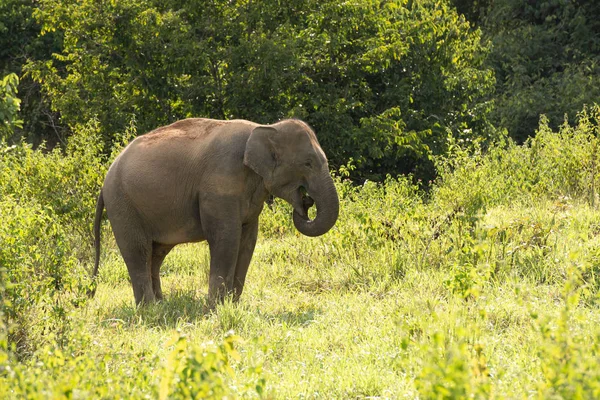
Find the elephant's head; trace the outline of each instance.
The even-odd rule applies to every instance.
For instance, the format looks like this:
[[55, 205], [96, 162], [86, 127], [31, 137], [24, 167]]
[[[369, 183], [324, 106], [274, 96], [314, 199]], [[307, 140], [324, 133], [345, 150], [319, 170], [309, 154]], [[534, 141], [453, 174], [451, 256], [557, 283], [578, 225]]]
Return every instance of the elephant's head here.
[[[244, 163], [262, 177], [266, 189], [273, 195], [288, 201], [294, 208], [293, 219], [295, 227], [303, 234], [309, 236], [320, 236], [333, 227], [339, 214], [339, 201], [335, 186], [329, 172], [326, 156], [321, 148], [315, 135], [308, 125], [298, 120], [286, 120], [276, 124], [254, 128], [247, 142], [244, 159]], [[316, 203], [317, 213], [313, 220], [309, 220], [308, 209]]]

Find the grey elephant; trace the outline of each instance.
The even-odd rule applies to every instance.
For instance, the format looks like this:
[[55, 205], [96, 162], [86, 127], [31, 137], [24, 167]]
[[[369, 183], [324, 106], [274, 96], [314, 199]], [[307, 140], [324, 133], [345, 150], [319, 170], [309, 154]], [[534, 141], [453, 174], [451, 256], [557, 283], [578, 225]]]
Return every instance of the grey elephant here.
[[[329, 172], [327, 159], [312, 129], [300, 120], [285, 120], [272, 125], [261, 125], [245, 120], [223, 121], [191, 117], [160, 128], [138, 137], [129, 144], [110, 166], [97, 201], [94, 229], [96, 253], [93, 277], [97, 277], [100, 255], [100, 222], [105, 207], [117, 243], [129, 273], [136, 303], [150, 303], [163, 298], [159, 272], [163, 260], [176, 244], [208, 240], [210, 252], [210, 264], [208, 297], [212, 306], [230, 294], [236, 302], [241, 294], [257, 238], [259, 215], [269, 194], [281, 198], [293, 206], [293, 221], [296, 228], [306, 236], [321, 236], [333, 227], [338, 217], [339, 201], [335, 186]], [[314, 203], [317, 211], [314, 220], [309, 219], [308, 210]]]

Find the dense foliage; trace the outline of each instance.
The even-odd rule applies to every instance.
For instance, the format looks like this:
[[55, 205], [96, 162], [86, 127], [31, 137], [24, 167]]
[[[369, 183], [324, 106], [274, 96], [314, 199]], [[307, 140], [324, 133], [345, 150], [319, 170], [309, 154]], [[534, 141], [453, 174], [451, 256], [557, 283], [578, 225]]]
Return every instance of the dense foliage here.
[[22, 120], [18, 119], [18, 113], [20, 109], [20, 100], [17, 96], [17, 89], [19, 80], [17, 74], [12, 73], [5, 76], [0, 82], [0, 140], [4, 139], [10, 136], [14, 133], [15, 128], [22, 127]]
[[2, 0], [0, 4], [0, 79], [12, 73], [19, 75], [18, 95], [21, 102], [21, 111], [22, 129], [18, 129], [12, 132], [12, 140], [16, 142], [20, 137], [26, 137], [29, 142], [39, 145], [42, 140], [53, 145], [57, 143], [65, 144], [65, 139], [69, 132], [58, 121], [59, 114], [50, 111], [50, 100], [41, 90], [40, 85], [32, 80], [30, 76], [24, 73], [23, 66], [30, 60], [46, 60], [51, 58], [51, 54], [60, 50], [60, 34], [56, 33], [40, 36], [41, 27], [32, 14], [37, 6], [37, 0]]
[[[71, 127], [97, 117], [106, 141], [111, 142], [114, 134], [135, 120], [140, 133], [184, 117], [242, 118], [269, 123], [285, 117], [301, 117], [317, 129], [334, 166], [345, 165], [352, 158], [357, 176], [382, 178], [387, 172], [419, 171], [424, 177], [433, 175], [429, 156], [445, 152], [447, 137], [488, 139], [495, 134], [487, 119], [491, 107], [485, 99], [495, 84], [491, 70], [483, 66], [486, 52], [478, 32], [446, 2], [433, 1], [376, 3], [369, 1], [347, 2], [301, 0], [282, 6], [279, 1], [254, 2], [152, 1], [65, 1], [45, 0], [34, 6], [22, 6], [22, 13], [5, 15], [11, 23], [30, 12], [41, 29], [36, 40], [58, 45], [49, 56], [35, 48], [26, 51], [25, 76], [40, 85], [42, 97], [48, 100], [51, 109], [43, 112], [61, 116], [56, 125]], [[46, 136], [62, 135], [61, 129]]]
[[[65, 309], [84, 300], [87, 289], [86, 271], [80, 261], [89, 257], [91, 240], [89, 223], [90, 211], [95, 205], [94, 193], [100, 186], [106, 169], [99, 152], [101, 146], [97, 133], [97, 126], [92, 124], [78, 129], [64, 152], [58, 148], [48, 153], [44, 148], [34, 150], [26, 144], [0, 147], [0, 219], [0, 267], [4, 269], [4, 280], [2, 313], [11, 333], [8, 338], [21, 354], [28, 354], [31, 341], [28, 337], [37, 329], [43, 329], [48, 336], [59, 334], [64, 327], [58, 320], [63, 318]], [[35, 326], [35, 312], [41, 309], [48, 312], [48, 323]]]
[[100, 2], [95, 1], [69, 2], [45, 0], [35, 14], [45, 33], [63, 32], [63, 49], [49, 60], [32, 61], [25, 68], [51, 98], [53, 110], [60, 112], [62, 124], [83, 123], [95, 115], [108, 138], [135, 119], [141, 132], [188, 116], [204, 116], [223, 119], [242, 118], [267, 123], [286, 117], [301, 117], [315, 127], [334, 166], [345, 165], [351, 158], [363, 176], [380, 176], [388, 171], [409, 172], [419, 166], [427, 171], [428, 156], [444, 151], [448, 132], [458, 138], [475, 129], [480, 137], [493, 134], [485, 119], [490, 109], [480, 100], [493, 86], [492, 72], [482, 67], [485, 51], [479, 40], [479, 33], [470, 29], [469, 24], [446, 4], [435, 1], [416, 2], [409, 6], [400, 3], [298, 1], [283, 9], [278, 1], [255, 3], [242, 1], [233, 3], [128, 1]]
[[0, 5], [0, 74], [21, 74], [22, 117], [24, 130], [17, 129], [13, 141], [23, 136], [36, 145], [42, 140], [64, 146], [75, 125], [98, 119], [107, 149], [115, 135], [134, 121], [140, 133], [185, 117], [244, 118], [267, 124], [286, 117], [304, 118], [317, 130], [334, 167], [352, 164], [353, 178], [383, 178], [385, 174], [412, 172], [425, 180], [435, 175], [430, 156], [446, 153], [449, 140], [478, 141], [502, 138], [502, 128], [521, 143], [534, 131], [540, 114], [546, 114], [555, 130], [566, 112], [573, 118], [578, 110], [599, 100], [598, 71], [600, 52], [596, 1], [552, 0], [533, 2], [518, 0], [485, 1], [437, 0], [373, 2], [369, 0], [351, 2], [298, 0], [282, 5], [279, 1], [253, 2], [245, 0], [231, 2], [162, 0], [106, 1], [9, 0]]
[[494, 68], [497, 82], [495, 97], [495, 110], [492, 117], [495, 123], [508, 129], [512, 137], [521, 142], [531, 135], [536, 126], [540, 114], [545, 114], [554, 128], [561, 124], [566, 113], [573, 119], [585, 103], [589, 105], [600, 101], [600, 22], [600, 3], [594, 0], [547, 0], [541, 1], [495, 0], [487, 13], [482, 28], [493, 45], [487, 64]]
[[490, 120], [497, 126], [508, 129], [511, 137], [522, 143], [531, 135], [537, 125], [540, 114], [546, 114], [551, 127], [555, 129], [562, 123], [565, 114], [574, 119], [583, 105], [597, 103], [600, 98], [599, 80], [600, 76], [600, 3], [594, 0], [452, 0], [459, 13], [465, 15], [468, 20], [481, 29], [483, 42], [489, 44], [491, 48], [485, 65], [494, 69], [496, 80], [495, 90], [492, 98], [494, 105]]

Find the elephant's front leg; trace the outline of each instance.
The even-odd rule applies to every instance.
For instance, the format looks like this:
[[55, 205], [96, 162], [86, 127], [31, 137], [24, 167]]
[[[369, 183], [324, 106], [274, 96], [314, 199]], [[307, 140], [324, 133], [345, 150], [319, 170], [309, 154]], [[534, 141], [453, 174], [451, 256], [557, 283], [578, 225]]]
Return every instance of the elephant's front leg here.
[[225, 297], [233, 291], [233, 286], [240, 245], [240, 240], [242, 228], [240, 224], [224, 223], [220, 223], [208, 239], [210, 250], [210, 266], [209, 279], [208, 300], [211, 307], [223, 301]]
[[235, 272], [233, 286], [233, 300], [238, 301], [242, 293], [244, 286], [247, 273], [256, 244], [258, 231], [258, 219], [254, 221], [243, 225], [242, 230], [239, 252]]

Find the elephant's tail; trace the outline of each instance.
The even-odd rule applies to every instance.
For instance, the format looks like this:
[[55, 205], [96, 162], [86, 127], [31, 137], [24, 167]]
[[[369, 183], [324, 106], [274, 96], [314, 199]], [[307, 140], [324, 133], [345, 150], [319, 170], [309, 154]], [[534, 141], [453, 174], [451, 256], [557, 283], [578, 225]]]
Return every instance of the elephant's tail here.
[[96, 210], [94, 224], [94, 233], [95, 255], [95, 262], [93, 271], [92, 276], [92, 285], [88, 293], [91, 298], [95, 295], [97, 284], [97, 278], [99, 267], [101, 247], [101, 220], [104, 209], [104, 202], [103, 195], [101, 190], [97, 200]]

